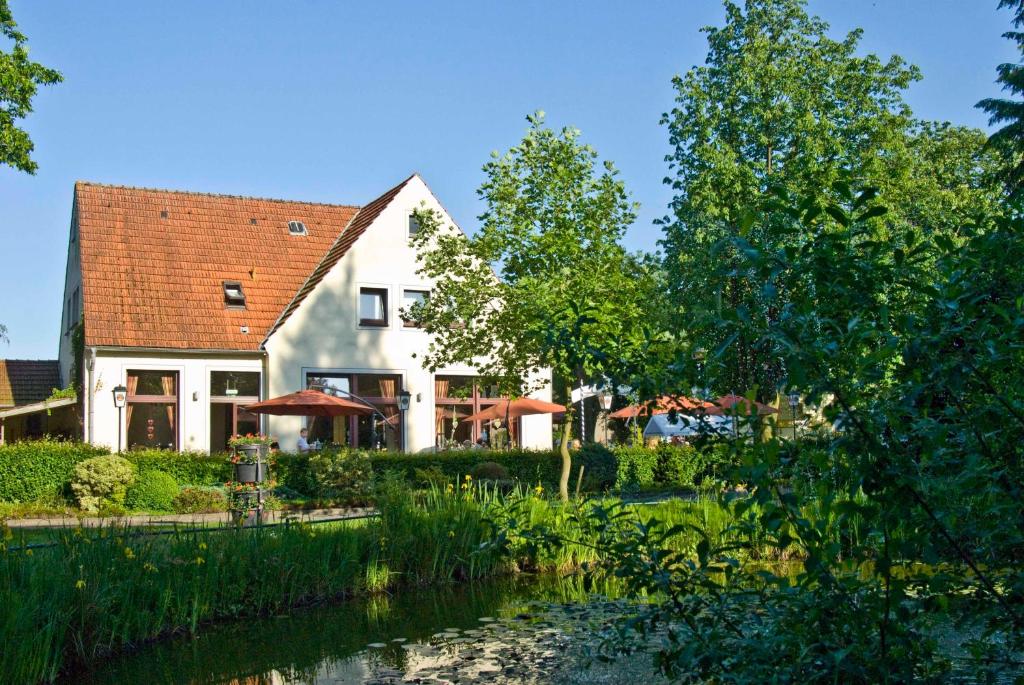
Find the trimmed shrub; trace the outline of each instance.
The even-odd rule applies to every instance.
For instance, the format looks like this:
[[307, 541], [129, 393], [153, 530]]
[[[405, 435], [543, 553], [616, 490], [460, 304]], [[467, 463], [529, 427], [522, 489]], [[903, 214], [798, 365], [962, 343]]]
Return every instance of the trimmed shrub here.
[[225, 461], [223, 455], [209, 455], [204, 452], [194, 451], [176, 452], [168, 450], [147, 449], [124, 452], [122, 456], [135, 465], [140, 473], [151, 471], [161, 471], [172, 476], [179, 484], [191, 486], [208, 486], [219, 485], [231, 479], [231, 468]]
[[77, 463], [87, 459], [108, 453], [108, 450], [79, 442], [61, 441], [47, 439], [37, 441], [21, 442], [0, 446], [0, 502], [25, 503], [40, 501], [51, 501], [65, 497]]
[[178, 483], [173, 476], [162, 471], [143, 471], [128, 489], [125, 498], [125, 505], [130, 509], [160, 511], [171, 511], [173, 507], [173, 502], [180, 489]]
[[500, 464], [492, 461], [486, 462], [482, 462], [476, 465], [471, 469], [470, 474], [473, 479], [480, 480], [507, 480], [510, 476], [507, 468]]
[[658, 450], [644, 447], [639, 446], [624, 446], [616, 448], [614, 453], [617, 460], [617, 469], [615, 483], [616, 488], [644, 487], [653, 485], [655, 481], [655, 475], [658, 465], [659, 457]]
[[279, 485], [285, 486], [307, 497], [312, 497], [316, 496], [318, 489], [316, 477], [310, 467], [310, 454], [288, 453], [278, 453], [275, 457], [276, 462], [273, 471], [273, 476]]
[[359, 500], [368, 500], [372, 494], [374, 472], [368, 453], [361, 450], [338, 450], [312, 454], [309, 458], [309, 465], [316, 482], [316, 496], [321, 499], [330, 498], [345, 498]]
[[101, 505], [110, 505], [123, 506], [128, 486], [135, 480], [135, 466], [125, 459], [114, 455], [105, 455], [87, 459], [75, 465], [71, 488], [83, 510], [89, 512], [98, 512]]
[[186, 514], [223, 512], [227, 510], [227, 498], [222, 490], [211, 487], [185, 487], [173, 498], [172, 509], [177, 513]]
[[661, 444], [657, 450], [657, 461], [654, 472], [654, 482], [661, 485], [690, 488], [696, 486], [695, 479], [702, 466], [702, 461], [698, 452], [695, 448], [689, 445], [681, 445]]

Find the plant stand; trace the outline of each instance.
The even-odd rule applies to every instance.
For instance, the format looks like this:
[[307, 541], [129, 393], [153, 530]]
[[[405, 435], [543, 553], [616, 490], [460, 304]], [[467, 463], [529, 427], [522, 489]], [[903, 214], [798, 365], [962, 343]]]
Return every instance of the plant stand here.
[[268, 449], [266, 445], [238, 445], [234, 449], [237, 456], [246, 458], [246, 462], [234, 463], [234, 482], [254, 487], [243, 491], [231, 493], [229, 510], [232, 524], [237, 527], [261, 526], [264, 507], [264, 497], [266, 490], [260, 485], [269, 478], [269, 465], [266, 459]]

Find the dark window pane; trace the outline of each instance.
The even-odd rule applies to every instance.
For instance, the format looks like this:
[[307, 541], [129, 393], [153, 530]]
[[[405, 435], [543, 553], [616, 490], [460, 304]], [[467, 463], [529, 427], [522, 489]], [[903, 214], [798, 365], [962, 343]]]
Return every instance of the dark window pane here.
[[401, 389], [401, 377], [397, 375], [389, 375], [359, 374], [354, 377], [356, 382], [356, 393], [364, 397], [396, 398], [397, 394]]
[[435, 398], [442, 398], [471, 399], [473, 395], [474, 376], [456, 376], [440, 375], [435, 377]]
[[129, 448], [153, 448], [176, 449], [177, 408], [175, 404], [166, 403], [130, 403], [127, 408], [127, 440]]
[[211, 397], [230, 397], [234, 396], [251, 397], [260, 397], [260, 372], [241, 372], [211, 371], [210, 393]]

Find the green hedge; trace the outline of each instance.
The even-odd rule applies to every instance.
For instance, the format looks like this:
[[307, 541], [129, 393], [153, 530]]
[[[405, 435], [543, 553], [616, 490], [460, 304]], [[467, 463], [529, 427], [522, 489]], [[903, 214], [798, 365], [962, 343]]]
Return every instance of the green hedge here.
[[232, 470], [223, 455], [209, 455], [204, 452], [195, 451], [175, 452], [164, 450], [149, 449], [124, 452], [122, 456], [135, 465], [140, 474], [149, 471], [160, 471], [170, 474], [179, 484], [197, 486], [221, 485], [232, 478]]
[[48, 440], [21, 442], [0, 446], [0, 501], [16, 503], [26, 503], [66, 496], [68, 486], [72, 478], [75, 464], [86, 459], [106, 454], [107, 450], [80, 443]]

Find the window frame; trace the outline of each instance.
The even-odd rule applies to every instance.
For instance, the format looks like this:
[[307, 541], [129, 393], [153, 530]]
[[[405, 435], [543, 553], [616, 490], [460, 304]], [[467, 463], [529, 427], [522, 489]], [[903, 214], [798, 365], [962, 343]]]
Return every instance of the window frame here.
[[[174, 406], [174, 423], [172, 430], [173, 443], [170, 451], [182, 451], [182, 403], [181, 398], [182, 392], [181, 383], [184, 374], [182, 368], [175, 368], [140, 366], [125, 366], [123, 372], [126, 386], [130, 386], [127, 380], [130, 375], [144, 373], [156, 373], [174, 376], [175, 395], [129, 394], [126, 398], [126, 407], [130, 404], [161, 404]], [[123, 430], [126, 443], [128, 439], [129, 426], [128, 417], [129, 412], [125, 411], [123, 419]]]
[[[294, 236], [308, 236], [308, 229], [306, 226], [304, 221], [298, 220], [288, 220], [288, 227], [289, 235]], [[297, 228], [302, 230], [293, 230], [293, 226]]]
[[[229, 309], [247, 309], [247, 298], [241, 282], [233, 280], [224, 280], [222, 283], [225, 307]], [[237, 289], [241, 298], [234, 298], [229, 295], [229, 289]]]
[[[373, 285], [360, 285], [357, 290], [356, 299], [356, 311], [358, 324], [358, 328], [373, 329], [377, 330], [390, 328], [390, 322], [389, 299], [390, 290], [387, 286]], [[362, 313], [362, 298], [365, 290], [380, 295], [383, 299], [381, 303], [381, 312], [384, 318], [382, 319], [373, 319], [363, 318]]]
[[[411, 239], [415, 235], [422, 229], [415, 215], [414, 211], [410, 211], [406, 218], [406, 235], [407, 239]], [[416, 225], [416, 230], [413, 230], [413, 225]]]

